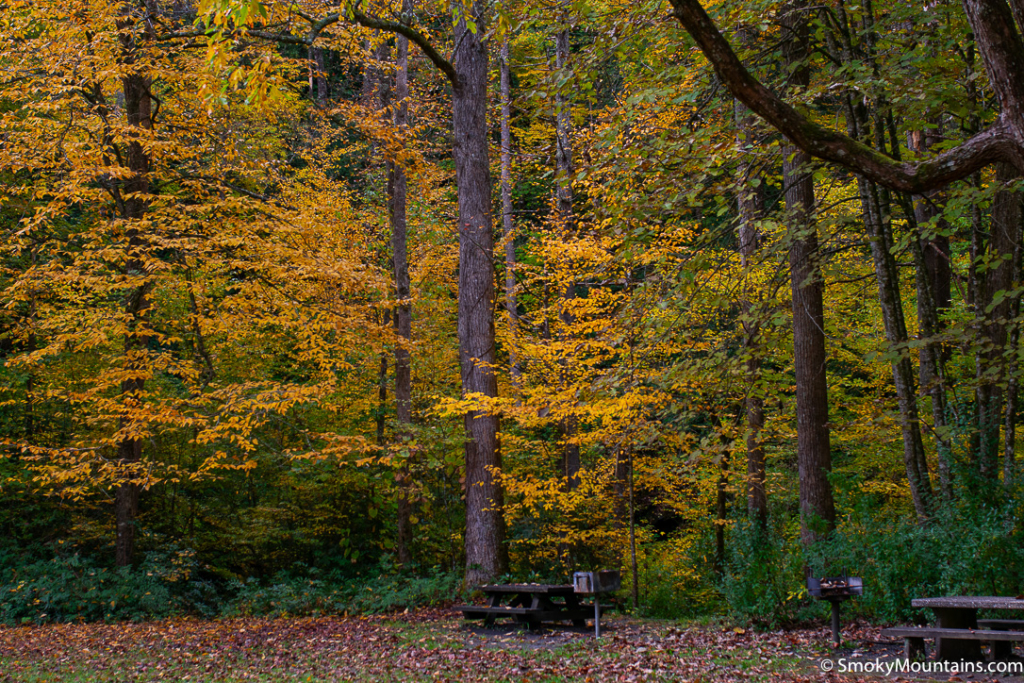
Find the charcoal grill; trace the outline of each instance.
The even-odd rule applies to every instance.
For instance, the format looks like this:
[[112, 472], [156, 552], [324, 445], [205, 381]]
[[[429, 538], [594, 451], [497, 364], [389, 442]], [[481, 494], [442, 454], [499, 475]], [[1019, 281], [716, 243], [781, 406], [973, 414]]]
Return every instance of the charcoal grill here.
[[574, 593], [594, 596], [594, 616], [595, 638], [600, 638], [600, 615], [599, 594], [617, 591], [621, 586], [621, 572], [617, 570], [602, 570], [594, 572], [575, 572], [573, 576]]
[[863, 595], [863, 581], [861, 577], [840, 576], [820, 578], [808, 577], [807, 586], [809, 594], [815, 598], [829, 601], [831, 605], [831, 622], [833, 647], [840, 646], [840, 604], [854, 596]]

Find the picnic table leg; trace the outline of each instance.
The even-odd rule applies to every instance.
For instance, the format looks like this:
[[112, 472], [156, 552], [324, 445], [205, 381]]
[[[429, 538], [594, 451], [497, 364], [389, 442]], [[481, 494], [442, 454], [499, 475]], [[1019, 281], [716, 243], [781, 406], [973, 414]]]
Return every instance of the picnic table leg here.
[[991, 649], [993, 661], [1005, 661], [1009, 660], [1013, 653], [1013, 643], [1010, 641], [992, 641]]
[[[937, 658], [941, 661], [981, 661], [981, 647], [979, 641], [969, 641], [944, 638], [936, 638]], [[977, 610], [964, 608], [933, 608], [937, 618], [939, 628], [977, 629]]]
[[[565, 603], [566, 609], [572, 612], [577, 612], [581, 607], [578, 596], [574, 593], [565, 596]], [[574, 627], [586, 627], [586, 619], [577, 619], [575, 618], [571, 620]]]
[[[491, 593], [488, 606], [492, 608], [501, 606], [501, 602], [504, 596], [502, 593]], [[496, 620], [496, 614], [490, 613], [485, 616], [484, 623], [484, 627], [487, 628], [493, 627]]]
[[926, 661], [927, 655], [924, 639], [915, 637], [909, 637], [904, 639], [904, 655], [907, 660], [913, 662]]
[[[992, 640], [991, 643], [991, 657], [992, 661], [1007, 661], [1013, 656], [1013, 642], [1009, 641], [1002, 641]], [[989, 627], [995, 631], [1006, 631], [1010, 629], [997, 627]]]

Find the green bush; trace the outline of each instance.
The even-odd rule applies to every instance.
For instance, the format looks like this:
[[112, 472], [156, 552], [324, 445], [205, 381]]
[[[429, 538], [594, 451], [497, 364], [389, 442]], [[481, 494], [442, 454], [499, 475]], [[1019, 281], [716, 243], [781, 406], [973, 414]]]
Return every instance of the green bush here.
[[842, 520], [834, 534], [805, 551], [795, 533], [787, 536], [774, 527], [764, 534], [744, 520], [737, 521], [727, 537], [727, 562], [720, 588], [733, 614], [756, 623], [769, 625], [822, 617], [827, 613], [827, 605], [806, 596], [804, 566], [815, 576], [854, 575], [864, 578], [864, 595], [843, 606], [844, 614], [858, 614], [877, 622], [889, 623], [926, 620], [930, 616], [911, 607], [913, 598], [952, 595], [1019, 595], [1024, 587], [1024, 536], [1017, 520], [1021, 517], [1020, 495], [1006, 496], [999, 490], [988, 496], [977, 496], [964, 486], [956, 500], [939, 504], [930, 522], [921, 524], [912, 514], [881, 514], [877, 508], [857, 511]]
[[435, 569], [423, 572], [399, 571], [385, 562], [366, 575], [354, 578], [339, 573], [324, 577], [315, 569], [298, 565], [290, 572], [281, 572], [264, 584], [255, 579], [217, 583], [199, 578], [192, 552], [172, 547], [169, 552], [149, 553], [139, 566], [116, 569], [101, 566], [76, 554], [18, 566], [12, 563], [0, 570], [0, 623], [11, 624], [86, 621], [136, 621], [158, 619], [181, 614], [194, 614], [205, 617], [230, 616], [298, 616], [363, 612], [378, 613], [451, 601], [457, 596], [462, 582], [460, 574]]
[[922, 618], [922, 612], [911, 607], [913, 598], [952, 595], [1018, 595], [1024, 585], [1024, 542], [1013, 504], [973, 505], [969, 500], [941, 507], [929, 524], [921, 524], [913, 519], [866, 519], [842, 525], [831, 538], [813, 549], [808, 559], [811, 570], [823, 575], [844, 568], [864, 579], [865, 595], [854, 602], [853, 610], [873, 619], [886, 622], [913, 621]]
[[731, 611], [737, 616], [763, 626], [775, 626], [793, 621], [798, 618], [801, 605], [801, 567], [803, 558], [797, 542], [788, 542], [778, 528], [763, 528], [749, 519], [736, 520], [727, 538], [725, 566], [721, 580], [722, 593]]
[[81, 621], [135, 621], [169, 616], [175, 610], [171, 592], [163, 576], [146, 569], [121, 568], [116, 570], [100, 567], [76, 555], [28, 565], [7, 571], [0, 586], [0, 621], [9, 624]]
[[385, 560], [375, 571], [355, 579], [330, 576], [320, 579], [318, 570], [299, 567], [290, 572], [280, 572], [264, 585], [255, 579], [233, 582], [231, 587], [235, 595], [223, 613], [230, 615], [294, 616], [339, 613], [381, 613], [422, 606], [436, 605], [452, 601], [458, 596], [462, 583], [461, 574], [434, 568], [421, 575], [411, 571], [399, 571]]
[[[683, 536], [646, 544], [643, 549], [644, 556], [638, 568], [640, 615], [659, 618], [681, 618], [707, 614], [721, 609], [721, 598], [713, 580], [713, 568], [706, 558], [713, 556], [706, 544], [707, 538], [696, 539]], [[625, 571], [623, 578], [623, 595], [628, 595], [632, 577]]]

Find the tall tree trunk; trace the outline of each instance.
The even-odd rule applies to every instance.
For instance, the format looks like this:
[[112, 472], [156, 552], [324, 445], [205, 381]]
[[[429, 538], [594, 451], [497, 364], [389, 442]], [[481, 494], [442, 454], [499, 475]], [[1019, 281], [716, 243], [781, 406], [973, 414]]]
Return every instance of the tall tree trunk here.
[[[501, 115], [501, 140], [500, 163], [502, 216], [505, 264], [505, 304], [511, 334], [514, 340], [518, 338], [518, 311], [515, 287], [516, 254], [514, 236], [511, 175], [511, 93], [510, 48], [508, 36], [503, 41], [501, 52], [500, 77]], [[515, 347], [510, 352], [510, 374], [513, 386], [518, 387], [521, 379], [521, 369], [518, 364]]]
[[[813, 224], [814, 196], [813, 178], [809, 170], [810, 156], [794, 147], [784, 147], [783, 175], [786, 208], [789, 215], [791, 240], [789, 258], [791, 277], [798, 444], [798, 463], [800, 486], [801, 541], [807, 546], [832, 530], [835, 524], [835, 507], [829, 478], [831, 464], [823, 304], [823, 285], [820, 269], [817, 233]], [[801, 2], [789, 3], [783, 21], [784, 39], [783, 46], [784, 58], [791, 71], [790, 85], [800, 88], [808, 87], [810, 80], [806, 6]]]
[[[1007, 317], [1009, 328], [1005, 362], [1007, 375], [1004, 426], [1004, 484], [1009, 489], [1014, 486], [1017, 478], [1016, 453], [1016, 422], [1019, 386], [1018, 376], [1019, 366], [1019, 348], [1021, 327], [1021, 295], [1019, 290], [1024, 280], [1024, 204], [1024, 198], [1018, 194], [1018, 214], [1016, 227], [1008, 226], [1006, 237], [1011, 238], [1012, 250], [1010, 282], [1015, 293], [1010, 299]], [[1022, 22], [1019, 15], [1018, 22]]]
[[[386, 445], [386, 425], [389, 354], [386, 348], [382, 348], [379, 352], [377, 386], [378, 393], [377, 400], [378, 404], [375, 417], [376, 427], [376, 443], [382, 450]], [[391, 322], [391, 313], [390, 309], [384, 309], [382, 327], [386, 328]]]
[[[905, 350], [908, 338], [896, 264], [892, 251], [891, 220], [889, 210], [890, 199], [888, 192], [863, 176], [857, 175], [863, 218], [870, 242], [887, 342], [901, 354], [893, 363], [894, 386], [899, 408], [905, 467], [916, 512], [920, 519], [927, 519], [930, 512], [932, 492], [916, 400], [916, 380], [912, 362]], [[881, 110], [876, 113], [873, 140], [870, 115], [865, 104], [848, 93], [845, 99], [848, 134], [853, 138], [883, 149], [885, 136]], [[856, 59], [864, 59], [876, 69], [873, 55], [874, 23], [869, 4], [864, 15], [864, 50], [855, 49], [844, 2], [838, 4], [842, 60], [849, 63]]]
[[[979, 302], [976, 309], [981, 327], [979, 340], [981, 347], [978, 355], [977, 378], [978, 434], [977, 467], [982, 480], [993, 482], [998, 478], [999, 469], [1005, 469], [1005, 438], [1003, 442], [1004, 466], [1000, 467], [1000, 429], [1006, 418], [1003, 413], [1005, 400], [1004, 389], [1010, 378], [1007, 371], [1011, 355], [1016, 351], [1007, 348], [1011, 326], [1008, 321], [1015, 307], [1015, 297], [1011, 293], [1019, 268], [1022, 212], [1020, 193], [1001, 188], [997, 193], [992, 202], [990, 233], [986, 253], [988, 262], [980, 275]], [[1017, 174], [1008, 164], [997, 164], [996, 183], [1005, 184], [1016, 178]]]
[[724, 450], [718, 464], [718, 478], [716, 484], [716, 506], [715, 511], [716, 515], [715, 526], [715, 555], [713, 569], [719, 577], [723, 576], [725, 571], [725, 528], [727, 523], [728, 499], [728, 452]]
[[[931, 397], [933, 426], [938, 454], [939, 487], [945, 500], [952, 499], [952, 448], [949, 432], [947, 392], [945, 378], [946, 351], [933, 339], [942, 330], [942, 315], [951, 305], [951, 276], [949, 226], [941, 214], [942, 193], [938, 190], [912, 197], [912, 213], [908, 215], [917, 238], [914, 248], [917, 277], [918, 320], [920, 335], [925, 341], [919, 353], [919, 376], [921, 389]], [[930, 131], [917, 131], [910, 138], [910, 148], [925, 154], [939, 139]]]
[[952, 481], [952, 447], [949, 433], [944, 350], [934, 339], [941, 328], [939, 312], [935, 304], [933, 282], [926, 255], [932, 241], [922, 235], [915, 213], [911, 211], [907, 215], [907, 220], [915, 238], [910, 244], [914, 258], [916, 280], [919, 334], [925, 342], [919, 353], [919, 377], [922, 391], [931, 397], [933, 426], [938, 455], [939, 486], [943, 499], [949, 501], [953, 498]]
[[895, 390], [899, 409], [904, 451], [904, 461], [915, 509], [920, 519], [929, 517], [932, 493], [916, 401], [915, 373], [912, 362], [905, 348], [908, 338], [895, 259], [892, 253], [892, 239], [889, 230], [889, 218], [878, 195], [879, 186], [858, 175], [858, 183], [864, 221], [870, 239], [887, 342], [890, 346], [899, 350], [899, 356], [892, 364]]
[[[395, 390], [397, 427], [399, 439], [404, 445], [411, 439], [412, 411], [412, 390], [410, 345], [412, 337], [412, 312], [409, 300], [411, 295], [408, 261], [407, 234], [407, 179], [405, 169], [392, 161], [389, 165], [389, 186], [393, 260], [396, 289], [395, 327], [398, 339], [395, 350]], [[398, 473], [397, 558], [399, 563], [405, 564], [412, 561], [412, 506], [410, 500], [411, 479], [409, 454], [400, 465]], [[408, 38], [396, 35], [397, 51], [396, 59], [397, 65], [394, 111], [394, 123], [401, 131], [408, 126]], [[411, 2], [406, 0], [402, 8], [411, 12]]]
[[[556, 221], [562, 239], [568, 241], [576, 239], [572, 181], [573, 171], [572, 146], [572, 102], [563, 83], [570, 74], [569, 60], [570, 54], [569, 32], [571, 0], [560, 0], [559, 7], [560, 28], [555, 37], [556, 93], [555, 97], [556, 115], [556, 167], [555, 171]], [[579, 485], [580, 449], [575, 440], [578, 424], [575, 415], [571, 414], [561, 420], [560, 429], [562, 441], [562, 473], [568, 490], [575, 490]], [[568, 344], [571, 340], [573, 317], [570, 308], [575, 297], [576, 286], [574, 282], [567, 282], [562, 294], [560, 318], [562, 323], [562, 338]], [[563, 385], [572, 381], [568, 370], [569, 358], [563, 357]]]
[[[1018, 348], [1020, 337], [1020, 329], [1018, 319], [1020, 315], [1020, 297], [1013, 302], [1012, 318], [1014, 322], [1010, 333], [1009, 347], [1011, 355], [1008, 361], [1007, 371], [1009, 376], [1007, 383], [1007, 390], [1004, 424], [1003, 461], [1004, 485], [1009, 491], [1013, 488], [1017, 479], [1016, 446], [1016, 418], [1019, 396], [1019, 383], [1017, 375], [1019, 369]], [[1018, 275], [1017, 282], [1021, 281]]]
[[[25, 395], [23, 424], [24, 438], [26, 442], [30, 442], [35, 435], [35, 412], [34, 408], [36, 381], [37, 376], [34, 368], [29, 367], [25, 382]], [[37, 321], [37, 305], [36, 292], [34, 289], [30, 292], [29, 307], [26, 318], [26, 323], [29, 330], [25, 345], [25, 351], [30, 354], [37, 350], [37, 337], [35, 332]], [[34, 245], [31, 249], [31, 264], [34, 269], [38, 264], [38, 250]], [[15, 463], [18, 459], [18, 454], [16, 451], [11, 457]]]
[[311, 45], [308, 50], [308, 60], [309, 66], [308, 83], [310, 99], [316, 102], [318, 106], [322, 108], [326, 106], [329, 95], [328, 83], [325, 65], [325, 56], [323, 48]]
[[[150, 281], [146, 272], [144, 258], [147, 241], [139, 226], [148, 209], [150, 157], [147, 144], [142, 139], [153, 126], [150, 93], [150, 79], [136, 70], [135, 59], [139, 39], [147, 34], [136, 34], [139, 18], [130, 13], [117, 23], [120, 30], [121, 61], [127, 72], [121, 79], [126, 118], [133, 135], [126, 142], [125, 160], [130, 174], [123, 182], [121, 193], [121, 217], [126, 222], [127, 254], [124, 271], [129, 290], [125, 297], [123, 308], [128, 328], [123, 341], [125, 378], [121, 384], [123, 412], [118, 424], [122, 434], [134, 433], [134, 414], [143, 399], [145, 379], [149, 369], [146, 347], [152, 336], [148, 319]], [[142, 439], [125, 435], [118, 444], [117, 458], [120, 481], [115, 492], [115, 562], [118, 567], [131, 565], [135, 548], [135, 530], [139, 501], [139, 467], [142, 451]]]
[[[471, 10], [476, 26], [470, 31], [464, 18], [460, 19], [456, 32], [455, 70], [457, 79], [453, 87], [453, 113], [454, 151], [459, 209], [459, 306], [458, 325], [463, 395], [497, 396], [495, 357], [493, 241], [487, 119], [487, 93], [488, 53], [482, 38], [485, 32], [481, 6], [476, 2]], [[466, 582], [471, 585], [486, 581], [507, 572], [508, 563], [503, 512], [503, 495], [499, 477], [502, 465], [498, 439], [499, 418], [488, 411], [470, 411], [465, 415], [466, 443]]]
[[[392, 103], [392, 84], [383, 65], [390, 60], [390, 46], [383, 41], [369, 56], [369, 60], [364, 77], [364, 97], [368, 86], [373, 88], [370, 94], [378, 111], [385, 112]], [[389, 359], [391, 352], [383, 344], [379, 356], [378, 383], [378, 405], [376, 417], [376, 430], [377, 444], [382, 450], [387, 446], [386, 427]], [[385, 182], [390, 204], [391, 194], [391, 162], [385, 162]], [[386, 328], [394, 322], [391, 308], [385, 308], [381, 327]], [[381, 260], [385, 258], [386, 250], [382, 248]]]
[[[748, 392], [744, 402], [746, 422], [747, 506], [750, 517], [763, 527], [767, 521], [768, 505], [765, 485], [766, 473], [765, 453], [761, 435], [764, 427], [764, 402], [757, 387], [760, 376], [759, 325], [753, 303], [745, 298], [741, 303], [744, 315], [743, 321], [744, 345], [748, 354], [747, 371]], [[745, 271], [750, 268], [760, 246], [760, 237], [757, 222], [763, 215], [764, 209], [763, 185], [750, 183], [756, 176], [755, 164], [751, 155], [746, 150], [754, 145], [752, 130], [753, 118], [748, 109], [737, 100], [734, 104], [738, 141], [743, 150], [739, 166], [738, 233], [741, 268]]]

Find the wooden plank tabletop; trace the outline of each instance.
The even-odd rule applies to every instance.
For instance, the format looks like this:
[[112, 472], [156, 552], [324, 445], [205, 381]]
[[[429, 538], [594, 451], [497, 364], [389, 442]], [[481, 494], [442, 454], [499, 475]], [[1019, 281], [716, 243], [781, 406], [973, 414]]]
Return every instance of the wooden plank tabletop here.
[[553, 585], [547, 584], [540, 584], [524, 583], [522, 584], [506, 584], [486, 585], [480, 586], [480, 590], [489, 594], [535, 594], [558, 595], [570, 594], [574, 592], [574, 587], [570, 584]]
[[912, 606], [916, 608], [977, 609], [991, 609], [1024, 610], [1024, 600], [1006, 596], [953, 596], [949, 597], [912, 599]]

